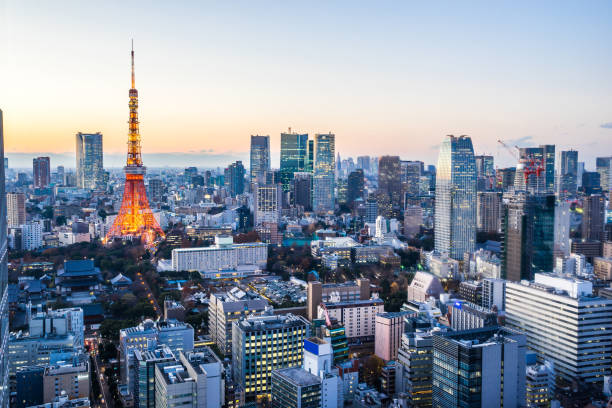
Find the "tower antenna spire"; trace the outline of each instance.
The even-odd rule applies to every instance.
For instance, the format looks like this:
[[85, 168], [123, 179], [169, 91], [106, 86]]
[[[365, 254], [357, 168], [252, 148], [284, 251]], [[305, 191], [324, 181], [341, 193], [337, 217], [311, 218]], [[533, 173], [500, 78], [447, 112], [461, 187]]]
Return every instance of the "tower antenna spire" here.
[[134, 59], [134, 54], [133, 39], [130, 41], [132, 42], [131, 57], [131, 80], [132, 84], [131, 88], [134, 89], [135, 89], [135, 78]]

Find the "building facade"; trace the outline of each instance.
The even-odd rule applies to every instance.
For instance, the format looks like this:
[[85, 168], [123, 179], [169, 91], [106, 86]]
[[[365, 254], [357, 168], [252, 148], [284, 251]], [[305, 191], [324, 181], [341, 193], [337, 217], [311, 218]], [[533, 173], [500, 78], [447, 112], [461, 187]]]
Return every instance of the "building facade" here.
[[77, 185], [80, 188], [93, 190], [102, 188], [104, 184], [103, 151], [103, 136], [100, 132], [92, 134], [88, 134], [80, 132], [76, 134], [76, 163]]
[[33, 180], [34, 188], [44, 188], [48, 187], [51, 181], [50, 158], [48, 157], [38, 157], [33, 159]]
[[316, 134], [314, 140], [314, 146], [315, 150], [314, 157], [313, 180], [313, 211], [323, 214], [333, 212], [335, 205], [335, 135], [330, 133], [328, 134]]
[[262, 184], [265, 180], [265, 173], [270, 171], [270, 136], [251, 135], [250, 158], [250, 182], [253, 183], [257, 182]]

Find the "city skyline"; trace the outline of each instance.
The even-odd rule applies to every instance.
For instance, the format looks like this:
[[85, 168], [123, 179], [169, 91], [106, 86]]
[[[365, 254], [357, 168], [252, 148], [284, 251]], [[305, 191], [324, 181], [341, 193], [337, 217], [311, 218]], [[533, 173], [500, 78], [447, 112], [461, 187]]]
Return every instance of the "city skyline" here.
[[[434, 164], [444, 134], [467, 134], [473, 139], [475, 154], [493, 154], [500, 166], [513, 165], [511, 157], [497, 146], [497, 138], [524, 147], [556, 143], [557, 150], [580, 149], [580, 159], [593, 169], [598, 149], [612, 134], [612, 118], [606, 108], [612, 101], [612, 87], [604, 77], [612, 66], [608, 42], [612, 29], [606, 21], [611, 5], [591, 2], [588, 7], [555, 3], [499, 5], [493, 8], [447, 4], [434, 7], [398, 4], [368, 9], [362, 4], [345, 10], [340, 3], [313, 10], [294, 5], [256, 7], [245, 3], [241, 13], [216, 3], [203, 8], [187, 2], [179, 7], [156, 6], [142, 11], [137, 22], [129, 20], [133, 10], [118, 2], [101, 11], [76, 3], [66, 3], [65, 9], [8, 2], [0, 20], [9, 63], [0, 66], [5, 116], [6, 154], [12, 167], [28, 168], [33, 156], [51, 156], [52, 165], [74, 166], [74, 133], [100, 131], [105, 137], [105, 166], [120, 167], [125, 157], [125, 90], [129, 83], [124, 54], [130, 38], [134, 37], [141, 57], [139, 66], [144, 160], [152, 167], [188, 165], [217, 168], [239, 159], [248, 164], [250, 134], [270, 135], [271, 167], [279, 168], [280, 134], [288, 128], [311, 135], [330, 132], [337, 135], [336, 150], [343, 156], [399, 154], [404, 159], [421, 159]], [[94, 10], [108, 25], [101, 29], [88, 18]], [[81, 41], [73, 34], [88, 31]], [[168, 147], [168, 139], [181, 141]]]

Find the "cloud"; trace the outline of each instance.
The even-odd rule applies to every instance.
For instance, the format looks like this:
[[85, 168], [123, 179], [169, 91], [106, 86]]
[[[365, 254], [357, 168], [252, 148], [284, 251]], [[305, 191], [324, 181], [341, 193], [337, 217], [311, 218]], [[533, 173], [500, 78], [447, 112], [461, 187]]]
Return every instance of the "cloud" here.
[[601, 128], [608, 129], [612, 129], [612, 122], [606, 122], [608, 123], [604, 123], [600, 125]]

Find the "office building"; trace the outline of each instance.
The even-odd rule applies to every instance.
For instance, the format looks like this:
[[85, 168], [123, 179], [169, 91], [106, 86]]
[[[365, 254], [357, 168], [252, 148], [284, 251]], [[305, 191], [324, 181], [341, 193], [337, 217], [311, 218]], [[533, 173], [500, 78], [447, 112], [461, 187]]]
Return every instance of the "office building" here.
[[471, 138], [467, 136], [457, 137], [450, 135], [443, 140], [438, 160], [436, 180], [435, 217], [435, 248], [437, 252], [446, 254], [454, 259], [462, 259], [465, 252], [471, 253], [475, 250], [476, 234], [476, 173], [473, 148]]
[[344, 404], [344, 381], [339, 375], [339, 371], [334, 364], [341, 362], [334, 358], [333, 339], [325, 334], [325, 339], [318, 337], [311, 337], [304, 340], [304, 358], [303, 367], [304, 371], [319, 377], [321, 384], [321, 408], [341, 408]]
[[435, 276], [427, 272], [417, 271], [407, 290], [407, 300], [410, 301], [424, 302], [431, 297], [438, 298], [440, 294], [444, 292], [439, 279]]
[[224, 355], [231, 355], [232, 347], [232, 326], [233, 322], [237, 321], [242, 317], [263, 312], [269, 304], [265, 299], [252, 299], [247, 297], [246, 293], [237, 288], [228, 292], [210, 294], [209, 311], [209, 331], [213, 342]]
[[176, 248], [172, 250], [172, 270], [177, 271], [199, 271], [203, 278], [212, 278], [212, 279], [241, 277], [253, 275], [258, 271], [265, 269], [268, 253], [267, 244], [258, 242], [239, 244], [234, 244], [232, 236], [216, 236], [214, 245], [208, 247], [188, 248]]
[[128, 389], [131, 394], [134, 394], [136, 378], [136, 369], [134, 355], [135, 350], [142, 352], [154, 349], [159, 346], [166, 346], [173, 352], [175, 356], [182, 351], [192, 351], [194, 347], [194, 330], [192, 326], [188, 324], [176, 321], [163, 321], [157, 322], [147, 319], [138, 326], [122, 329], [120, 331], [120, 340], [119, 349], [121, 376], [122, 382], [128, 385]]
[[303, 360], [303, 342], [310, 330], [310, 324], [302, 317], [289, 314], [270, 316], [249, 316], [233, 322], [232, 333], [232, 372], [234, 380], [244, 391], [244, 403], [252, 403], [262, 398], [268, 399], [271, 392], [271, 379], [273, 371], [291, 367], [301, 367]]
[[162, 346], [151, 350], [134, 350], [134, 367], [135, 371], [134, 394], [134, 408], [155, 408], [155, 368], [157, 365], [164, 366], [176, 364], [177, 359], [170, 349], [166, 346]]
[[582, 178], [581, 191], [586, 195], [599, 194], [603, 193], [601, 185], [601, 178], [600, 173], [596, 172], [590, 172], [584, 171], [582, 174]]
[[347, 185], [347, 198], [346, 202], [349, 206], [352, 205], [355, 200], [359, 198], [364, 198], [364, 173], [362, 169], [358, 169], [348, 174]]
[[16, 373], [16, 389], [15, 406], [18, 408], [25, 408], [43, 404], [44, 395], [43, 394], [43, 377], [46, 367], [43, 365], [37, 365], [33, 366], [27, 366], [19, 368]]
[[583, 208], [581, 230], [582, 239], [601, 241], [604, 239], [604, 228], [606, 213], [606, 200], [604, 196], [600, 194], [594, 194], [584, 198], [583, 203]]
[[496, 309], [497, 311], [501, 311], [505, 310], [505, 289], [506, 281], [502, 279], [490, 278], [486, 278], [482, 280], [482, 301], [481, 305], [487, 309]]
[[416, 408], [428, 408], [432, 407], [432, 386], [433, 364], [433, 340], [431, 332], [414, 332], [412, 333], [404, 333], [401, 340], [402, 342], [398, 352], [398, 361], [396, 377], [396, 390], [407, 394], [409, 406]]
[[456, 301], [449, 306], [450, 320], [451, 328], [456, 331], [468, 330], [486, 327], [495, 326], [497, 323], [497, 313], [490, 310], [469, 302]]
[[404, 236], [408, 238], [413, 238], [420, 233], [421, 227], [423, 223], [423, 208], [419, 205], [406, 205], [404, 212]]
[[602, 190], [607, 195], [612, 187], [612, 157], [596, 157], [596, 170], [600, 177], [600, 183]]
[[554, 231], [554, 238], [553, 257], [567, 257], [570, 253], [570, 225], [571, 207], [569, 202], [565, 201], [561, 201], [556, 204], [555, 210]]
[[378, 203], [375, 197], [369, 197], [366, 199], [365, 206], [365, 222], [368, 223], [375, 223], [378, 216]]
[[49, 309], [45, 312], [38, 312], [31, 315], [29, 322], [29, 336], [42, 338], [51, 335], [66, 335], [70, 334], [74, 336], [74, 343], [76, 348], [84, 348], [84, 316], [83, 309], [78, 307], [53, 310]]
[[148, 195], [149, 199], [153, 202], [161, 202], [163, 197], [164, 191], [164, 184], [162, 180], [158, 178], [154, 178], [149, 180], [148, 189]]
[[326, 311], [331, 319], [335, 319], [345, 328], [345, 332], [349, 342], [354, 342], [358, 341], [362, 344], [374, 342], [375, 338], [376, 322], [376, 314], [384, 312], [384, 302], [382, 299], [374, 298], [366, 300], [340, 301], [334, 294], [329, 302], [325, 302], [324, 307], [319, 305], [317, 317], [321, 318], [325, 317]]
[[49, 186], [51, 173], [50, 166], [50, 157], [38, 157], [33, 159], [33, 180], [34, 188], [45, 188]]
[[559, 197], [564, 198], [573, 196], [576, 194], [578, 181], [578, 151], [572, 150], [561, 152], [561, 164], [559, 184]]
[[76, 168], [77, 186], [80, 188], [93, 190], [103, 188], [104, 184], [103, 151], [103, 136], [100, 132], [92, 134], [82, 133], [80, 132], [76, 134]]
[[548, 360], [554, 363], [557, 374], [566, 379], [588, 382], [602, 382], [604, 377], [611, 374], [612, 330], [612, 301], [594, 296], [592, 282], [549, 274], [536, 274], [534, 282], [506, 282], [506, 326], [525, 332], [529, 348], [536, 352], [539, 358]]
[[493, 156], [487, 155], [479, 155], [475, 156], [475, 160], [477, 179], [477, 191], [483, 191], [492, 190], [495, 186], [495, 175], [494, 160]]
[[[421, 177], [424, 172], [424, 163], [420, 161], [400, 161], [401, 171], [402, 193], [402, 201], [405, 205], [418, 204], [418, 200], [421, 193], [420, 183], [421, 181]], [[379, 167], [379, 173], [380, 171], [380, 165]]]
[[395, 218], [399, 216], [401, 210], [402, 196], [402, 168], [399, 156], [381, 156], [378, 162], [378, 189], [376, 194], [379, 214], [387, 218]]
[[335, 205], [335, 135], [330, 133], [328, 134], [315, 134], [314, 145], [315, 150], [314, 157], [313, 180], [313, 211], [324, 214], [333, 212]]
[[401, 337], [404, 331], [404, 319], [407, 313], [403, 312], [389, 312], [385, 313], [376, 314], [375, 321], [375, 354], [385, 361], [388, 361], [396, 359], [401, 340]]
[[525, 381], [526, 365], [525, 358], [526, 346], [525, 335], [502, 327], [493, 326], [479, 329], [441, 333], [437, 331], [433, 336], [433, 354], [432, 407], [522, 407], [525, 400]]
[[518, 281], [522, 279], [532, 279], [534, 273], [552, 271], [553, 265], [555, 202], [555, 195], [532, 195], [528, 193], [521, 192], [510, 196], [504, 206], [503, 232], [504, 238], [502, 252], [502, 278], [512, 281]]
[[199, 347], [192, 352], [181, 352], [179, 356], [180, 362], [184, 368], [187, 375], [196, 385], [196, 402], [195, 407], [202, 408], [221, 408], [224, 403], [224, 397], [225, 393], [223, 376], [224, 370], [222, 362], [209, 347]]
[[242, 161], [236, 161], [227, 167], [224, 172], [224, 184], [227, 190], [231, 196], [239, 195], [244, 193], [244, 184], [245, 170]]
[[270, 136], [251, 135], [250, 158], [250, 183], [261, 183], [265, 182], [265, 173], [270, 171]]
[[300, 134], [293, 132], [289, 129], [288, 133], [281, 133], [280, 169], [280, 175], [283, 191], [290, 191], [290, 184], [295, 172], [302, 172], [306, 171], [307, 159], [307, 154], [308, 134]]
[[48, 366], [45, 370], [43, 376], [43, 397], [44, 403], [49, 403], [61, 396], [66, 396], [70, 399], [88, 398], [90, 394], [90, 374], [89, 360], [86, 356], [82, 356], [86, 358], [69, 363], [64, 362]]
[[312, 211], [312, 173], [306, 172], [295, 172], [292, 182], [292, 189], [293, 205], [302, 207], [304, 211]]
[[596, 257], [593, 261], [593, 273], [595, 277], [604, 281], [612, 281], [612, 258], [608, 258]]
[[18, 227], [26, 223], [25, 198], [25, 194], [13, 192], [6, 193], [7, 213], [7, 219], [8, 227]]
[[291, 367], [272, 371], [271, 383], [271, 406], [274, 408], [318, 408], [322, 406], [321, 401], [321, 381], [319, 377], [299, 367]]
[[[554, 366], [551, 362], [545, 361], [542, 365], [532, 361], [529, 365], [529, 361], [526, 370], [526, 406], [529, 408], [549, 408], [551, 405], [551, 401], [554, 395], [555, 381], [555, 373]], [[533, 356], [531, 360], [535, 360], [536, 355], [532, 354], [527, 357]]]
[[259, 225], [265, 222], [276, 223], [279, 221], [282, 208], [282, 189], [280, 184], [254, 184], [254, 225]]
[[538, 184], [537, 189], [538, 192], [546, 192], [550, 193], [554, 192], [555, 178], [555, 145], [541, 145], [537, 147], [520, 148], [519, 153], [520, 159], [524, 161], [533, 161], [534, 163], [542, 168], [541, 177], [537, 180], [538, 178], [536, 174], [529, 178], [532, 179]]
[[370, 279], [358, 279], [354, 282], [334, 283], [323, 284], [318, 281], [312, 281], [308, 282], [307, 293], [307, 316], [310, 321], [314, 319], [318, 318], [318, 306], [322, 303], [330, 302], [333, 294], [338, 294], [340, 301], [368, 300], [371, 296]]
[[498, 233], [501, 228], [501, 220], [502, 206], [500, 193], [491, 191], [479, 191], [477, 194], [477, 229], [479, 232], [494, 233]]
[[177, 364], [162, 366], [155, 366], [155, 407], [160, 407], [167, 408], [175, 406], [180, 406], [184, 408], [195, 408], [199, 407], [197, 398], [198, 384], [191, 378], [182, 364], [176, 363]]

